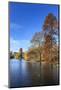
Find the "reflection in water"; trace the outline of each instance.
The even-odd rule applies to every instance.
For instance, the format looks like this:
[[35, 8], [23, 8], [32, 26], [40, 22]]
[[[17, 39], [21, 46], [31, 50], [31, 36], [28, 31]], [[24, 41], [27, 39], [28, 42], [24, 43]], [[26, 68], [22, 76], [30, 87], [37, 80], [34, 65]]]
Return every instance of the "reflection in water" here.
[[33, 62], [33, 63], [23, 60], [17, 60], [11, 59], [13, 60], [10, 60], [9, 66], [10, 64], [9, 68], [9, 72], [10, 76], [9, 74], [10, 83], [10, 87], [18, 87], [29, 86], [44, 85], [54, 85], [59, 84], [59, 76], [58, 73], [59, 75], [58, 70], [58, 65], [53, 65], [46, 63], [43, 62], [40, 67], [40, 63], [38, 62]]

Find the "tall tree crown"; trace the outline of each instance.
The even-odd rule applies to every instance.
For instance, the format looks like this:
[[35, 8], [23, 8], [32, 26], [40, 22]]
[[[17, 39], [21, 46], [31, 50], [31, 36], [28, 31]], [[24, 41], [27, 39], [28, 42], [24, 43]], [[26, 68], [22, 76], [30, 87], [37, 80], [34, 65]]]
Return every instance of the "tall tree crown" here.
[[58, 27], [58, 21], [56, 17], [57, 16], [55, 16], [51, 13], [49, 13], [47, 17], [46, 15], [46, 18], [44, 22], [43, 29], [44, 30], [57, 29]]

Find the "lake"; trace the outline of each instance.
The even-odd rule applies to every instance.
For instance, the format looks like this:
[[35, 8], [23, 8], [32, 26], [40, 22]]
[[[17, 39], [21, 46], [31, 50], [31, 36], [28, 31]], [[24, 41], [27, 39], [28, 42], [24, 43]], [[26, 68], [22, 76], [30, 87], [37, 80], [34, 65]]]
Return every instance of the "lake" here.
[[32, 62], [26, 61], [22, 59], [23, 60], [11, 59], [9, 62], [9, 87], [13, 88], [16, 87], [20, 87], [35, 86], [41, 86], [54, 85], [58, 85], [59, 83], [59, 65], [57, 64], [50, 64], [43, 62], [42, 62], [40, 66], [40, 62], [34, 62], [36, 61]]

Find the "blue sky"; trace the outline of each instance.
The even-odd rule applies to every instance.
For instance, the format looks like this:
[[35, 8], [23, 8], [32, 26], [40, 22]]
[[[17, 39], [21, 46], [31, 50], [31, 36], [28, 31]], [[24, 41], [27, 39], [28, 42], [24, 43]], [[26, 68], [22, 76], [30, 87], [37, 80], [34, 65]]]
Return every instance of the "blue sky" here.
[[34, 35], [35, 32], [39, 32], [42, 31], [42, 28], [45, 18], [48, 14], [49, 13], [53, 13], [58, 19], [58, 6], [56, 5], [50, 5], [36, 4], [30, 4], [20, 3], [10, 2], [9, 5], [9, 14], [10, 28], [10, 50], [13, 51], [17, 51], [20, 49], [18, 48], [23, 48], [23, 51], [29, 50], [28, 49], [30, 46], [30, 40], [31, 40], [33, 35]]

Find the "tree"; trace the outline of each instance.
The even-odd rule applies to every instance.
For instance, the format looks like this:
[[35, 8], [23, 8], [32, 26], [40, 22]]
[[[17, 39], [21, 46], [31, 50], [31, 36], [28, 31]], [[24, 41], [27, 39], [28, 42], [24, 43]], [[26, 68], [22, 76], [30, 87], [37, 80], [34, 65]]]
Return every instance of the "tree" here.
[[44, 35], [43, 32], [36, 32], [33, 37], [31, 41], [32, 45], [32, 47], [38, 47], [37, 53], [39, 53], [40, 59], [40, 65], [41, 63], [41, 54], [42, 48], [41, 47], [43, 43], [43, 39], [44, 41], [43, 36]]
[[[54, 44], [57, 44], [57, 40], [56, 42], [58, 34], [59, 30], [58, 32], [59, 28], [58, 30], [58, 21], [56, 17], [57, 16], [55, 16], [51, 13], [49, 13], [48, 16], [47, 15], [43, 26], [44, 35], [45, 41], [45, 46], [44, 44], [45, 48], [45, 54], [48, 54], [44, 56], [50, 55], [47, 53], [50, 53], [51, 55], [50, 60], [52, 56], [52, 52], [53, 51], [51, 51]], [[48, 51], [49, 51], [50, 52], [48, 52]]]
[[10, 52], [10, 59], [13, 59], [14, 58], [14, 54], [11, 50]]

